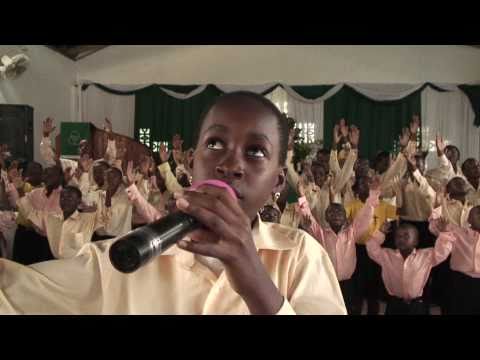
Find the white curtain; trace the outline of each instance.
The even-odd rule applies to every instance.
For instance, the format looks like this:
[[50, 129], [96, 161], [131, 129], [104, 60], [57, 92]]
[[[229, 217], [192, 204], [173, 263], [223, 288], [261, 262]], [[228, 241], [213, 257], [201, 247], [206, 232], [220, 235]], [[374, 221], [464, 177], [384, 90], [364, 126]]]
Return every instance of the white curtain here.
[[79, 115], [80, 121], [92, 123], [99, 128], [103, 129], [104, 120], [106, 117], [111, 120], [114, 132], [130, 137], [134, 137], [135, 95], [116, 95], [108, 93], [94, 86], [89, 86], [86, 90], [82, 91], [79, 102], [81, 111]]
[[439, 92], [427, 87], [423, 90], [421, 95], [422, 109], [422, 144], [427, 151], [427, 144], [430, 152], [427, 158], [427, 164], [428, 168], [434, 168], [438, 164], [436, 155], [435, 140], [436, 133], [439, 132], [449, 143], [458, 147], [460, 151], [460, 163], [469, 157], [479, 158], [480, 152], [480, 130], [473, 125], [474, 118], [474, 114], [468, 99], [462, 91], [455, 87], [454, 91], [448, 92]]
[[[425, 88], [422, 92], [422, 129], [423, 137], [422, 142], [426, 147], [429, 143], [431, 153], [427, 159], [427, 166], [431, 168], [437, 166], [434, 143], [437, 130], [451, 143], [459, 147], [462, 161], [468, 157], [478, 158], [480, 154], [480, 130], [472, 125], [474, 116], [468, 97], [453, 84], [435, 84], [449, 92], [439, 92], [429, 87]], [[124, 96], [110, 94], [94, 86], [89, 86], [86, 90], [79, 93], [78, 99], [79, 119], [93, 123], [98, 127], [102, 128], [105, 116], [111, 119], [114, 127], [114, 131], [133, 138], [134, 132], [135, 95]], [[336, 85], [321, 97], [313, 100], [304, 98], [298, 94], [289, 86], [284, 84], [284, 88], [278, 86], [272, 93], [265, 95], [283, 111], [301, 123], [315, 123], [315, 140], [323, 140], [324, 110], [324, 101], [338, 92], [345, 85], [341, 83]], [[374, 100], [380, 101], [401, 99], [419, 89], [423, 84], [356, 84], [346, 83], [357, 91]], [[260, 93], [272, 87], [274, 83], [258, 85], [217, 85], [222, 91], [248, 90]], [[181, 94], [162, 88], [167, 94], [180, 99], [185, 99], [195, 95], [204, 90], [205, 86], [201, 86], [188, 94]], [[113, 89], [123, 91], [140, 89], [149, 85], [105, 85]], [[85, 80], [80, 83], [91, 83]]]
[[323, 140], [323, 130], [324, 102], [322, 101], [314, 103], [309, 103], [299, 100], [288, 93], [281, 87], [277, 87], [275, 90], [265, 96], [279, 107], [281, 111], [286, 112], [291, 117], [302, 123], [315, 123], [315, 140]]

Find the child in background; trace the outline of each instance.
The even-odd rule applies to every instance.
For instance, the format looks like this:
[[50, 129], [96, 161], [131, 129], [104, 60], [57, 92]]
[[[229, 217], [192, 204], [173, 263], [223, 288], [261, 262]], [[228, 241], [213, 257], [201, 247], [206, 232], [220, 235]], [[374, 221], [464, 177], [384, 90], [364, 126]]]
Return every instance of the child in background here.
[[440, 234], [437, 242], [441, 240], [454, 241], [454, 244], [450, 262], [450, 267], [452, 271], [450, 288], [451, 292], [450, 314], [480, 315], [480, 213], [480, 206], [475, 206], [470, 211], [468, 217], [468, 227], [461, 227], [453, 223], [443, 224], [444, 223], [437, 224]]
[[[433, 248], [417, 249], [419, 232], [414, 225], [406, 223], [400, 224], [395, 231], [394, 236], [396, 249], [381, 248], [381, 246], [385, 239], [385, 234], [389, 232], [391, 223], [385, 221], [380, 230], [376, 231], [366, 245], [369, 257], [382, 267], [382, 278], [389, 296], [385, 315], [429, 315], [429, 304], [423, 298], [423, 291], [429, 277], [431, 269], [446, 259], [452, 250], [453, 246], [452, 241], [447, 238], [439, 238]], [[442, 220], [443, 224], [447, 222]]]
[[355, 243], [367, 230], [372, 220], [375, 208], [378, 204], [379, 190], [380, 182], [377, 180], [370, 183], [369, 196], [364, 205], [358, 212], [353, 220], [349, 224], [347, 221], [346, 213], [342, 205], [337, 203], [331, 203], [328, 207], [325, 215], [328, 225], [327, 227], [320, 226], [311, 213], [305, 195], [303, 184], [299, 183], [298, 193], [302, 196], [299, 200], [299, 210], [302, 215], [303, 225], [308, 231], [326, 250], [335, 268], [347, 309], [349, 314], [354, 313], [353, 304], [354, 289], [351, 277], [355, 270], [357, 262], [356, 257]]
[[[353, 310], [353, 314], [360, 314], [362, 309], [363, 300], [367, 299], [367, 314], [376, 316], [379, 312], [379, 299], [382, 286], [379, 266], [368, 257], [365, 245], [375, 231], [379, 230], [382, 224], [386, 221], [397, 219], [396, 208], [383, 200], [380, 200], [374, 211], [373, 219], [370, 223], [368, 229], [357, 240], [355, 245], [356, 249], [357, 263], [356, 270], [353, 276], [355, 287], [355, 292]], [[346, 206], [346, 213], [349, 220], [353, 221], [364, 206], [368, 198], [372, 179], [368, 177], [365, 176], [357, 178], [352, 189], [355, 195], [355, 200]], [[377, 176], [375, 181], [380, 182], [380, 178]]]
[[[441, 234], [438, 225], [441, 218], [445, 218], [449, 223], [454, 224], [460, 227], [468, 227], [468, 216], [472, 207], [470, 203], [466, 200], [467, 191], [466, 190], [466, 181], [461, 177], [453, 177], [447, 184], [444, 192], [439, 192], [437, 197], [440, 206], [434, 209], [429, 220], [429, 231], [437, 237]], [[451, 272], [449, 264], [450, 258], [432, 270], [432, 292], [433, 302], [439, 304], [441, 309], [442, 314], [448, 314], [451, 294], [450, 283]]]

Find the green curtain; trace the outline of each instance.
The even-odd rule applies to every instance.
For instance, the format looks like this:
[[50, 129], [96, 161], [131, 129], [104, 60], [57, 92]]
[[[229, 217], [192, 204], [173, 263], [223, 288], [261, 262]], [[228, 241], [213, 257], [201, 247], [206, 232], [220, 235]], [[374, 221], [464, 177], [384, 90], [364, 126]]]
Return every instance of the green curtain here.
[[207, 106], [221, 93], [216, 87], [209, 85], [203, 92], [185, 100], [173, 98], [161, 90], [158, 85], [152, 85], [135, 93], [135, 138], [140, 141], [147, 135], [143, 129], [151, 129], [148, 135], [151, 148], [154, 148], [153, 142], [164, 141], [171, 143], [172, 136], [177, 133], [181, 135], [184, 142], [184, 150], [193, 146], [193, 139], [197, 124], [201, 115]]
[[308, 99], [310, 100], [314, 100], [321, 97], [322, 96], [328, 91], [334, 87], [336, 85], [307, 85], [305, 86], [291, 86], [291, 87], [295, 92], [303, 97]]
[[402, 128], [408, 125], [411, 120], [413, 114], [421, 114], [421, 89], [400, 100], [394, 101], [373, 101], [348, 86], [344, 86], [340, 91], [325, 101], [324, 106], [324, 143], [327, 148], [331, 147], [333, 127], [341, 118], [345, 118], [348, 124], [354, 124], [359, 128], [361, 133], [359, 151], [360, 156], [367, 158], [372, 161], [378, 151], [382, 150], [389, 151], [393, 150], [395, 140], [397, 140]]
[[474, 121], [474, 125], [478, 127], [479, 125], [480, 127], [480, 85], [459, 85], [458, 87], [464, 92], [469, 99], [470, 102], [475, 115]]

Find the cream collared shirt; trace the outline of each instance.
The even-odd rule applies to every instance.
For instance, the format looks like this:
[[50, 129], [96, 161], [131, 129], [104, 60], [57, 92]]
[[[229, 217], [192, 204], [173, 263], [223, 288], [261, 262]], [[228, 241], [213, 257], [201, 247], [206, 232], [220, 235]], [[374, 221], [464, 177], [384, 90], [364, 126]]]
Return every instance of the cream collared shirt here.
[[36, 211], [31, 213], [28, 219], [35, 225], [43, 230], [47, 235], [48, 240], [52, 253], [56, 259], [65, 258], [69, 258], [75, 256], [78, 252], [85, 244], [90, 242], [94, 231], [103, 226], [103, 220], [100, 212], [98, 209], [96, 212], [86, 213], [80, 213], [76, 211], [65, 221], [62, 213], [50, 213], [42, 211]]
[[438, 192], [442, 190], [451, 179], [455, 177], [460, 177], [468, 183], [462, 172], [460, 167], [457, 168], [457, 172], [455, 172], [453, 166], [444, 153], [441, 157], [438, 157], [438, 167], [427, 171], [425, 176], [430, 184], [434, 190]]
[[434, 208], [436, 197], [436, 193], [430, 185], [424, 176], [423, 177], [418, 169], [413, 174], [414, 182], [409, 178], [405, 189], [397, 194], [397, 207], [400, 208], [399, 213], [401, 219], [420, 222], [428, 220]]
[[99, 198], [97, 206], [101, 209], [102, 215], [105, 220], [105, 226], [97, 230], [97, 234], [101, 236], [110, 236], [114, 237], [123, 235], [129, 232], [132, 227], [132, 212], [133, 206], [129, 200], [124, 186], [120, 185], [116, 192], [112, 197], [111, 202], [111, 207], [107, 208], [105, 204], [106, 191], [102, 191], [98, 192]]
[[167, 189], [170, 193], [181, 192], [183, 191], [183, 187], [179, 184], [176, 177], [171, 170], [170, 164], [167, 162], [165, 162], [158, 166], [158, 169], [161, 175], [165, 180], [165, 185]]
[[[134, 273], [124, 274], [117, 271], [111, 265], [108, 252], [114, 239], [84, 245], [75, 257], [25, 266], [6, 260], [0, 259], [0, 314], [250, 314], [244, 300], [232, 289], [224, 270], [219, 276], [196, 260], [194, 254], [174, 247]], [[307, 233], [282, 226], [278, 224], [264, 223], [259, 219], [252, 232], [253, 237], [260, 258], [271, 278], [285, 299], [277, 314], [347, 314], [335, 271], [326, 251]]]

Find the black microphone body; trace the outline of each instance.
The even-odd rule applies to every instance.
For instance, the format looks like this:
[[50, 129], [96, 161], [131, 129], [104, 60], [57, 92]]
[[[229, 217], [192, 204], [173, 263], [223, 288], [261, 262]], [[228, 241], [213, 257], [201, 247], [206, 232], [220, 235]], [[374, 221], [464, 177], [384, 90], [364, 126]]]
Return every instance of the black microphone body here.
[[131, 231], [117, 240], [111, 247], [109, 253], [111, 264], [119, 271], [125, 273], [130, 273], [135, 271], [158, 255], [164, 252], [190, 232], [201, 227], [201, 224], [193, 217], [182, 212], [177, 211], [151, 223]]

